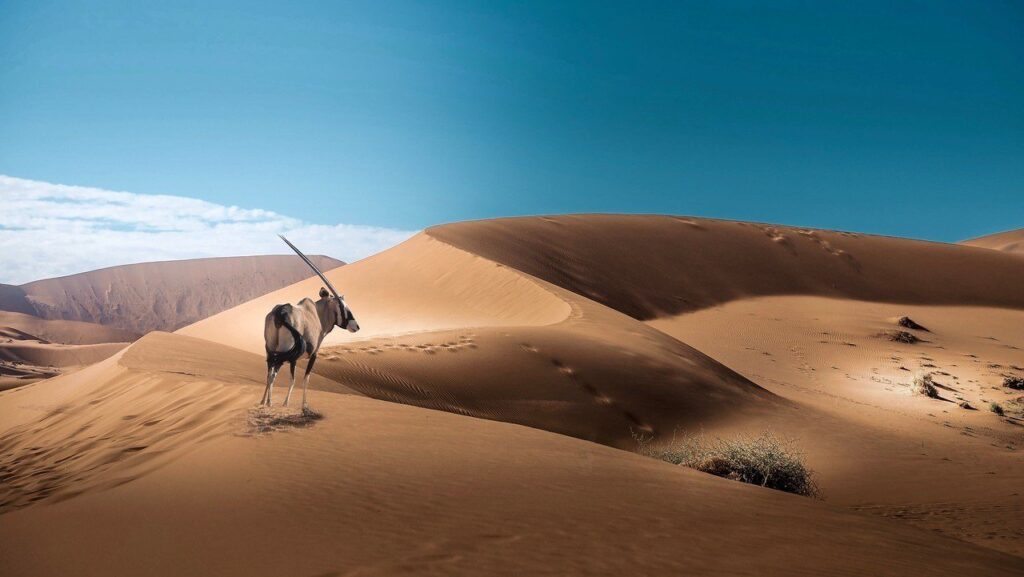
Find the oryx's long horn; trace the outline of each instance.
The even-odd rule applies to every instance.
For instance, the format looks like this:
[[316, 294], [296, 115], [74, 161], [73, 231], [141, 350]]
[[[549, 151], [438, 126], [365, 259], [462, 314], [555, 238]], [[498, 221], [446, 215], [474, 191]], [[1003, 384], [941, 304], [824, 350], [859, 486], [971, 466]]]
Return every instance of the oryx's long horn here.
[[327, 287], [337, 298], [341, 299], [341, 296], [322, 272], [313, 264], [311, 260], [307, 257], [294, 245], [286, 238], [282, 234], [277, 235], [301, 258], [302, 258], [323, 281]]

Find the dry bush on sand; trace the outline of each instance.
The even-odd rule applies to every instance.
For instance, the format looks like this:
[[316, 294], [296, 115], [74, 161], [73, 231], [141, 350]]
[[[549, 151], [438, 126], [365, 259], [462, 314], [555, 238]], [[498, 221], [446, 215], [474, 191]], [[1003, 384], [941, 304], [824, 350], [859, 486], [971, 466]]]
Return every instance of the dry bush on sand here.
[[915, 344], [922, 341], [918, 337], [911, 333], [906, 331], [891, 331], [884, 333], [884, 336], [890, 340], [890, 341], [907, 344]]
[[939, 394], [937, 389], [933, 383], [933, 378], [931, 373], [922, 373], [915, 376], [913, 381], [910, 386], [913, 393], [931, 398], [938, 398]]
[[742, 437], [734, 439], [718, 439], [711, 441], [699, 436], [676, 437], [665, 446], [653, 446], [650, 439], [634, 435], [639, 447], [639, 453], [675, 464], [685, 466], [718, 476], [764, 487], [807, 496], [817, 496], [821, 493], [813, 478], [813, 472], [804, 464], [803, 455], [793, 448], [792, 441], [779, 438], [766, 431], [757, 437]]
[[1004, 409], [999, 403], [995, 402], [991, 402], [989, 406], [990, 411], [1000, 416], [1004, 416]]
[[1005, 376], [1003, 382], [1003, 386], [1015, 390], [1024, 390], [1024, 378], [1016, 376]]

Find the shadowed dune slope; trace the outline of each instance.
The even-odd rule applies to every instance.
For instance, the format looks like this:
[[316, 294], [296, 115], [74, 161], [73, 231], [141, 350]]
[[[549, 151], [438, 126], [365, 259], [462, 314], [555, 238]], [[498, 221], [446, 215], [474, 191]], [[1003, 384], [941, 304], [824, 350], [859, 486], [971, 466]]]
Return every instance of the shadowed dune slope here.
[[[214, 258], [145, 263], [119, 266], [62, 277], [37, 281], [4, 289], [0, 308], [34, 315], [42, 318], [92, 322], [140, 333], [156, 330], [173, 330], [312, 275], [308, 267], [293, 255]], [[313, 260], [323, 269], [335, 268], [345, 263], [328, 257], [314, 256]]]
[[197, 339], [154, 332], [115, 357], [75, 374], [0, 394], [0, 552], [4, 576], [95, 575], [380, 575], [403, 574], [464, 575], [906, 575], [1019, 575], [1021, 559], [916, 529], [832, 508], [824, 503], [713, 477], [625, 452], [534, 429], [318, 390], [315, 402], [325, 418], [305, 428], [253, 435], [248, 407], [262, 388], [258, 356]]
[[0, 310], [16, 312], [27, 314], [35, 314], [35, 311], [31, 304], [26, 297], [24, 289], [19, 286], [4, 284], [0, 284]]
[[637, 318], [645, 320], [700, 309], [747, 297], [798, 294], [890, 302], [912, 302], [926, 304], [965, 304], [1024, 308], [1024, 267], [1010, 255], [963, 246], [859, 234], [730, 221], [664, 216], [583, 215], [517, 218], [457, 223], [428, 228], [426, 235], [548, 281]]
[[113, 327], [88, 322], [57, 320], [49, 320], [21, 313], [5, 311], [0, 311], [0, 326], [9, 327], [35, 336], [53, 343], [79, 345], [126, 342], [131, 342], [139, 338], [140, 334], [130, 331]]
[[1010, 253], [1020, 254], [1024, 254], [1024, 228], [1004, 232], [963, 241], [959, 244], [977, 247], [992, 249]]
[[[364, 330], [355, 335], [336, 329], [322, 350], [316, 371], [373, 397], [474, 416], [523, 424], [621, 447], [634, 447], [633, 434], [671, 433], [676, 427], [709, 425], [779, 410], [785, 403], [700, 352], [637, 321], [573, 293], [450, 246], [421, 234], [394, 249], [328, 273], [331, 282], [344, 291]], [[319, 284], [312, 278], [182, 329], [179, 333], [216, 341], [262, 353], [264, 317], [274, 304], [316, 294]]]

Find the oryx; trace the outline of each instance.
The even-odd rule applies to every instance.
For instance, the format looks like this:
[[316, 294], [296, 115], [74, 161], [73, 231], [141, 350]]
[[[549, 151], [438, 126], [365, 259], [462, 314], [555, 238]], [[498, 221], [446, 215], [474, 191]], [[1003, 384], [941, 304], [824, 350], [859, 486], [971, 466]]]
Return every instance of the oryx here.
[[279, 235], [313, 270], [331, 291], [321, 287], [317, 302], [305, 297], [296, 304], [281, 304], [274, 307], [266, 317], [264, 332], [268, 365], [267, 384], [261, 405], [270, 406], [273, 385], [279, 370], [285, 362], [290, 363], [291, 383], [284, 402], [287, 407], [295, 382], [295, 364], [303, 354], [309, 355], [303, 383], [303, 410], [308, 407], [306, 393], [310, 373], [314, 365], [318, 350], [325, 337], [336, 325], [353, 333], [359, 331], [359, 326], [351, 311], [344, 301], [344, 297], [337, 292], [326, 277], [305, 255], [283, 236]]

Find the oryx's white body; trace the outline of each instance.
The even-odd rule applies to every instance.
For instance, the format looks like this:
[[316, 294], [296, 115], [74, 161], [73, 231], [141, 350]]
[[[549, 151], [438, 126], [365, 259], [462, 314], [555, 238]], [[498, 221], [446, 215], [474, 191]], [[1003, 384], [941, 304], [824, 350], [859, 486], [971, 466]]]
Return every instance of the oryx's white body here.
[[268, 367], [267, 384], [261, 404], [270, 406], [273, 384], [282, 365], [286, 362], [290, 364], [291, 383], [284, 403], [287, 407], [295, 382], [295, 363], [304, 355], [308, 356], [303, 385], [303, 409], [307, 407], [307, 391], [309, 375], [314, 365], [317, 353], [324, 338], [337, 326], [354, 333], [359, 330], [359, 326], [344, 300], [320, 271], [296, 248], [282, 236], [283, 240], [314, 270], [331, 290], [321, 288], [317, 302], [305, 297], [296, 304], [276, 305], [266, 317], [264, 331]]

